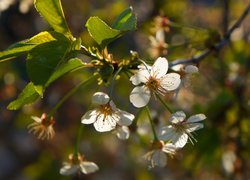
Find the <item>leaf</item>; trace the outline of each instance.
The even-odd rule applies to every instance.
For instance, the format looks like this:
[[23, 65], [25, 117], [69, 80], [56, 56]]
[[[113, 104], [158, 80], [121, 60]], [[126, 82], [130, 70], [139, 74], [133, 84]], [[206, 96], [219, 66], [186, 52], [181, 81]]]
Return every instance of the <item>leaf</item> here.
[[106, 47], [108, 44], [121, 35], [121, 31], [119, 30], [113, 29], [110, 27], [103, 21], [100, 18], [96, 17], [90, 17], [87, 22], [86, 25], [91, 36], [101, 47]]
[[32, 103], [37, 100], [40, 96], [36, 89], [36, 85], [35, 87], [34, 84], [30, 82], [26, 86], [20, 94], [17, 99], [13, 101], [8, 105], [7, 109], [12, 110], [16, 110], [22, 107], [23, 105]]
[[46, 84], [46, 86], [47, 86], [54, 81], [60, 77], [74, 70], [84, 66], [84, 64], [80, 59], [76, 58], [74, 58], [70, 59], [67, 63], [61, 65], [51, 76]]
[[112, 26], [112, 28], [117, 29], [123, 31], [131, 31], [136, 29], [136, 21], [137, 21], [136, 17], [133, 13], [133, 9], [134, 8], [130, 7], [129, 8], [123, 11], [116, 19]]
[[69, 29], [66, 21], [65, 18], [61, 3], [61, 1], [59, 0], [35, 0], [34, 3], [37, 10], [45, 19], [56, 32], [62, 33], [66, 36], [72, 40], [73, 40], [73, 37]]
[[69, 51], [71, 47], [71, 43], [64, 36], [60, 34], [56, 34], [59, 35], [56, 40], [57, 41], [53, 41], [41, 44], [32, 49], [29, 53], [27, 58], [26, 65], [28, 74], [31, 80], [35, 85], [39, 85], [44, 86], [47, 82], [52, 74], [56, 69], [63, 61], [65, 57]]
[[42, 32], [34, 36], [28, 40], [23, 41], [16, 43], [12, 45], [6, 50], [2, 52], [0, 52], [0, 62], [6, 61], [26, 53], [38, 45], [43, 43], [48, 42], [55, 40], [56, 40], [54, 36], [57, 36], [55, 32], [54, 32], [44, 31], [46, 32]]

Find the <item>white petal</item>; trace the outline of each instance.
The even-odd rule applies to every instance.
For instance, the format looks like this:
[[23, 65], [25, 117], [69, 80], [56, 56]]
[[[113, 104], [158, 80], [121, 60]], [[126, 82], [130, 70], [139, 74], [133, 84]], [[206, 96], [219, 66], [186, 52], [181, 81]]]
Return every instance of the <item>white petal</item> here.
[[160, 81], [160, 85], [165, 89], [168, 91], [176, 90], [179, 86], [181, 82], [180, 75], [176, 73], [169, 73], [161, 77]]
[[174, 128], [170, 125], [170, 126], [163, 127], [159, 130], [159, 134], [158, 136], [159, 140], [167, 141], [172, 140], [178, 135]]
[[97, 118], [98, 112], [95, 110], [92, 110], [88, 111], [82, 116], [81, 121], [83, 124], [91, 124], [95, 122]]
[[41, 121], [41, 118], [40, 118], [36, 116], [31, 116], [32, 119], [38, 123], [42, 122]]
[[204, 114], [197, 114], [195, 115], [194, 115], [188, 118], [187, 121], [187, 122], [191, 123], [201, 121], [207, 118], [206, 117]]
[[165, 154], [160, 150], [155, 150], [153, 154], [152, 153], [151, 162], [153, 167], [156, 166], [162, 167], [166, 166], [167, 162], [167, 158]]
[[82, 162], [81, 162], [80, 166], [82, 173], [87, 174], [92, 173], [98, 170], [99, 170], [99, 168], [94, 162], [84, 161]]
[[118, 112], [118, 113], [120, 117], [119, 121], [118, 122], [119, 125], [124, 126], [129, 126], [131, 124], [135, 117], [134, 115], [125, 111], [119, 109]]
[[69, 163], [64, 163], [63, 167], [60, 169], [60, 174], [63, 175], [67, 175], [65, 176], [76, 174], [79, 168], [79, 166], [77, 165], [73, 165]]
[[166, 74], [168, 70], [168, 62], [166, 58], [160, 57], [155, 61], [155, 62], [152, 67], [151, 72], [151, 76], [155, 77], [156, 78], [160, 78]]
[[133, 85], [139, 85], [141, 83], [146, 83], [149, 78], [150, 75], [148, 70], [144, 69], [146, 70], [139, 70], [135, 75], [131, 76], [130, 81], [131, 81]]
[[176, 124], [180, 123], [184, 121], [186, 117], [185, 113], [182, 111], [178, 111], [173, 114], [171, 116], [169, 120], [171, 123]]
[[108, 95], [106, 93], [100, 92], [96, 92], [92, 97], [92, 103], [95, 104], [101, 105], [106, 104], [108, 103], [110, 99]]
[[109, 106], [110, 105], [112, 110], [114, 111], [118, 111], [117, 110], [116, 106], [112, 100], [109, 102]]
[[177, 148], [174, 144], [170, 143], [168, 143], [163, 146], [162, 151], [169, 154], [174, 155], [177, 149]]
[[139, 108], [143, 107], [147, 105], [150, 99], [151, 95], [150, 90], [145, 86], [138, 86], [140, 87], [135, 87], [132, 91], [130, 95], [130, 101], [135, 107]]
[[129, 128], [126, 126], [121, 126], [123, 127], [119, 127], [117, 130], [116, 134], [119, 139], [124, 140], [128, 139], [130, 134]]
[[198, 67], [197, 67], [193, 65], [189, 65], [185, 67], [184, 70], [185, 72], [189, 74], [198, 73], [199, 70]]
[[188, 140], [188, 135], [186, 133], [182, 132], [178, 133], [176, 133], [172, 140], [173, 144], [178, 148], [180, 148], [184, 147]]
[[186, 131], [188, 132], [192, 132], [200, 129], [204, 127], [205, 126], [201, 123], [191, 123], [193, 124], [188, 124], [187, 127]]
[[116, 125], [116, 123], [118, 119], [114, 118], [111, 116], [106, 116], [106, 118], [103, 114], [99, 114], [101, 115], [97, 116], [97, 120], [94, 122], [94, 126], [97, 131], [100, 132], [105, 132], [110, 131], [114, 129]]

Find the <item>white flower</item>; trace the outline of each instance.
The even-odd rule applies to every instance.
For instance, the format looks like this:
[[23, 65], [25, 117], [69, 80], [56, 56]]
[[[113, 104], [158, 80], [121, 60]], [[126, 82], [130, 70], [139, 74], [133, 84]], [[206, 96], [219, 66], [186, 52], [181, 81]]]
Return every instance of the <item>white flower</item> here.
[[189, 139], [193, 145], [193, 140], [196, 141], [195, 137], [190, 133], [204, 127], [205, 126], [201, 123], [196, 123], [203, 120], [207, 117], [203, 114], [197, 114], [190, 117], [186, 120], [186, 116], [184, 112], [183, 111], [179, 111], [175, 113], [170, 117], [170, 119], [171, 125], [164, 127], [161, 128], [159, 134], [159, 139], [168, 141], [171, 140], [174, 145], [178, 148], [180, 148], [184, 147], [188, 140]]
[[[180, 84], [181, 80], [180, 79], [180, 75], [176, 73], [170, 73], [166, 74], [168, 70], [168, 62], [166, 58], [159, 57], [153, 65], [152, 67], [148, 68], [148, 66], [144, 68], [140, 68], [138, 72], [130, 78], [130, 80], [136, 87], [132, 91], [130, 95], [130, 101], [134, 106], [139, 108], [147, 105], [149, 101], [152, 94], [157, 93], [163, 95], [165, 95], [168, 91], [172, 91], [176, 89], [177, 89]], [[138, 86], [136, 85], [139, 85], [142, 84], [142, 86]]]
[[68, 176], [69, 175], [73, 175], [79, 172], [80, 171], [85, 174], [93, 173], [94, 172], [100, 169], [98, 167], [94, 162], [86, 161], [84, 158], [84, 157], [79, 154], [76, 156], [75, 156], [72, 154], [70, 154], [69, 157], [69, 162], [65, 162], [64, 161], [63, 166], [60, 170], [60, 174]]
[[120, 125], [121, 126], [129, 126], [132, 122], [134, 118], [134, 115], [129, 113], [125, 111], [123, 111], [117, 108], [116, 107], [112, 100], [110, 100], [109, 96], [106, 94], [102, 92], [98, 92], [93, 95], [92, 99], [92, 103], [99, 105], [93, 110], [91, 110], [85, 113], [81, 119], [83, 124], [91, 124], [93, 123], [96, 130], [100, 132], [105, 132], [113, 130], [116, 126], [116, 124]]
[[37, 138], [42, 140], [47, 139], [51, 139], [55, 136], [55, 132], [54, 131], [53, 126], [55, 123], [54, 119], [51, 117], [50, 119], [48, 118], [46, 113], [43, 113], [41, 117], [40, 118], [35, 116], [30, 117], [36, 122], [31, 123], [27, 128], [29, 129], [29, 133], [32, 133], [37, 136]]
[[156, 166], [161, 167], [162, 167], [166, 166], [167, 162], [167, 155], [165, 154], [170, 154], [168, 155], [173, 156], [175, 153], [177, 149], [172, 143], [166, 143], [165, 145], [163, 141], [157, 141], [153, 143], [153, 150], [145, 154], [144, 157], [146, 160], [150, 162], [150, 167], [153, 168]]
[[128, 127], [126, 126], [121, 126], [116, 129], [116, 134], [119, 139], [124, 140], [128, 139], [130, 135], [130, 132]]

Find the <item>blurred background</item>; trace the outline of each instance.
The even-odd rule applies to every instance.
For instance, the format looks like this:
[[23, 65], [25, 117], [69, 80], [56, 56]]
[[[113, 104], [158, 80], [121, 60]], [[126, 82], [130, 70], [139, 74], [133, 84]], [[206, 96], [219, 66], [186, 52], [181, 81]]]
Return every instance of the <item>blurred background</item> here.
[[[190, 115], [198, 113], [206, 113], [205, 128], [197, 132], [196, 138], [199, 142], [193, 145], [190, 143], [173, 158], [168, 157], [168, 165], [164, 168], [149, 169], [147, 162], [141, 157], [150, 150], [152, 137], [147, 118], [142, 114], [138, 121], [138, 128], [132, 126], [130, 139], [122, 142], [112, 133], [97, 133], [92, 126], [85, 126], [80, 147], [82, 153], [86, 155], [88, 160], [96, 162], [101, 169], [94, 174], [71, 177], [65, 177], [58, 174], [63, 161], [67, 160], [68, 155], [73, 152], [81, 117], [86, 111], [90, 103], [90, 98], [97, 86], [91, 85], [84, 89], [80, 90], [64, 103], [55, 116], [56, 122], [55, 128], [56, 136], [52, 141], [41, 141], [27, 131], [27, 125], [32, 122], [30, 115], [40, 116], [44, 112], [48, 112], [75, 84], [80, 79], [89, 76], [90, 72], [78, 71], [63, 77], [52, 84], [46, 91], [43, 99], [30, 106], [26, 106], [17, 111], [10, 111], [6, 109], [8, 103], [15, 99], [29, 80], [25, 68], [25, 56], [0, 64], [0, 179], [16, 179], [20, 180], [39, 179], [91, 179], [95, 180], [104, 179], [136, 179], [140, 180], [167, 179], [250, 179], [250, 78], [250, 16], [248, 16], [239, 28], [232, 33], [230, 42], [219, 51], [216, 51], [204, 59], [198, 65], [200, 73], [192, 77], [191, 83], [180, 90], [175, 100], [171, 100], [171, 105], [178, 110], [183, 110]], [[149, 60], [155, 60], [150, 37], [154, 36], [155, 17], [161, 14], [167, 17], [172, 23], [169, 31], [164, 35], [167, 46], [165, 54], [169, 61], [179, 58], [189, 58], [216, 43], [220, 40], [228, 29], [240, 17], [250, 0], [118, 0], [103, 1], [99, 0], [62, 0], [63, 7], [68, 24], [75, 37], [81, 36], [83, 44], [87, 46], [92, 46], [96, 45], [86, 31], [85, 24], [89, 16], [98, 16], [110, 25], [117, 15], [129, 6], [133, 7], [138, 19], [138, 26], [137, 31], [129, 33], [112, 43], [109, 49], [117, 59], [130, 57], [130, 50], [137, 51], [142, 59]], [[33, 0], [0, 0], [0, 52], [13, 43], [33, 36], [42, 31], [51, 29], [36, 11], [33, 5]], [[114, 101], [120, 108], [136, 114], [138, 110], [132, 107], [128, 99], [132, 86], [127, 79], [116, 83]], [[153, 100], [151, 105], [155, 123], [159, 125], [166, 123], [169, 114]], [[105, 91], [105, 86], [100, 89]]]

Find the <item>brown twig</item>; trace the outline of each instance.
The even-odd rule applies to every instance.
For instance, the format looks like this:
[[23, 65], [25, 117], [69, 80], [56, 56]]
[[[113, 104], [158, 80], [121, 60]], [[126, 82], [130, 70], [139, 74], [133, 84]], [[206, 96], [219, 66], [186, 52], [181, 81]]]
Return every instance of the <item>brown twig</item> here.
[[180, 64], [196, 64], [198, 63], [213, 52], [213, 51], [218, 50], [220, 50], [224, 45], [228, 43], [231, 35], [234, 30], [239, 27], [245, 18], [246, 18], [250, 11], [250, 3], [246, 8], [243, 13], [233, 26], [227, 31], [221, 41], [213, 46], [212, 48], [206, 49], [201, 53], [192, 57], [192, 58], [177, 59], [170, 63], [170, 67]]

